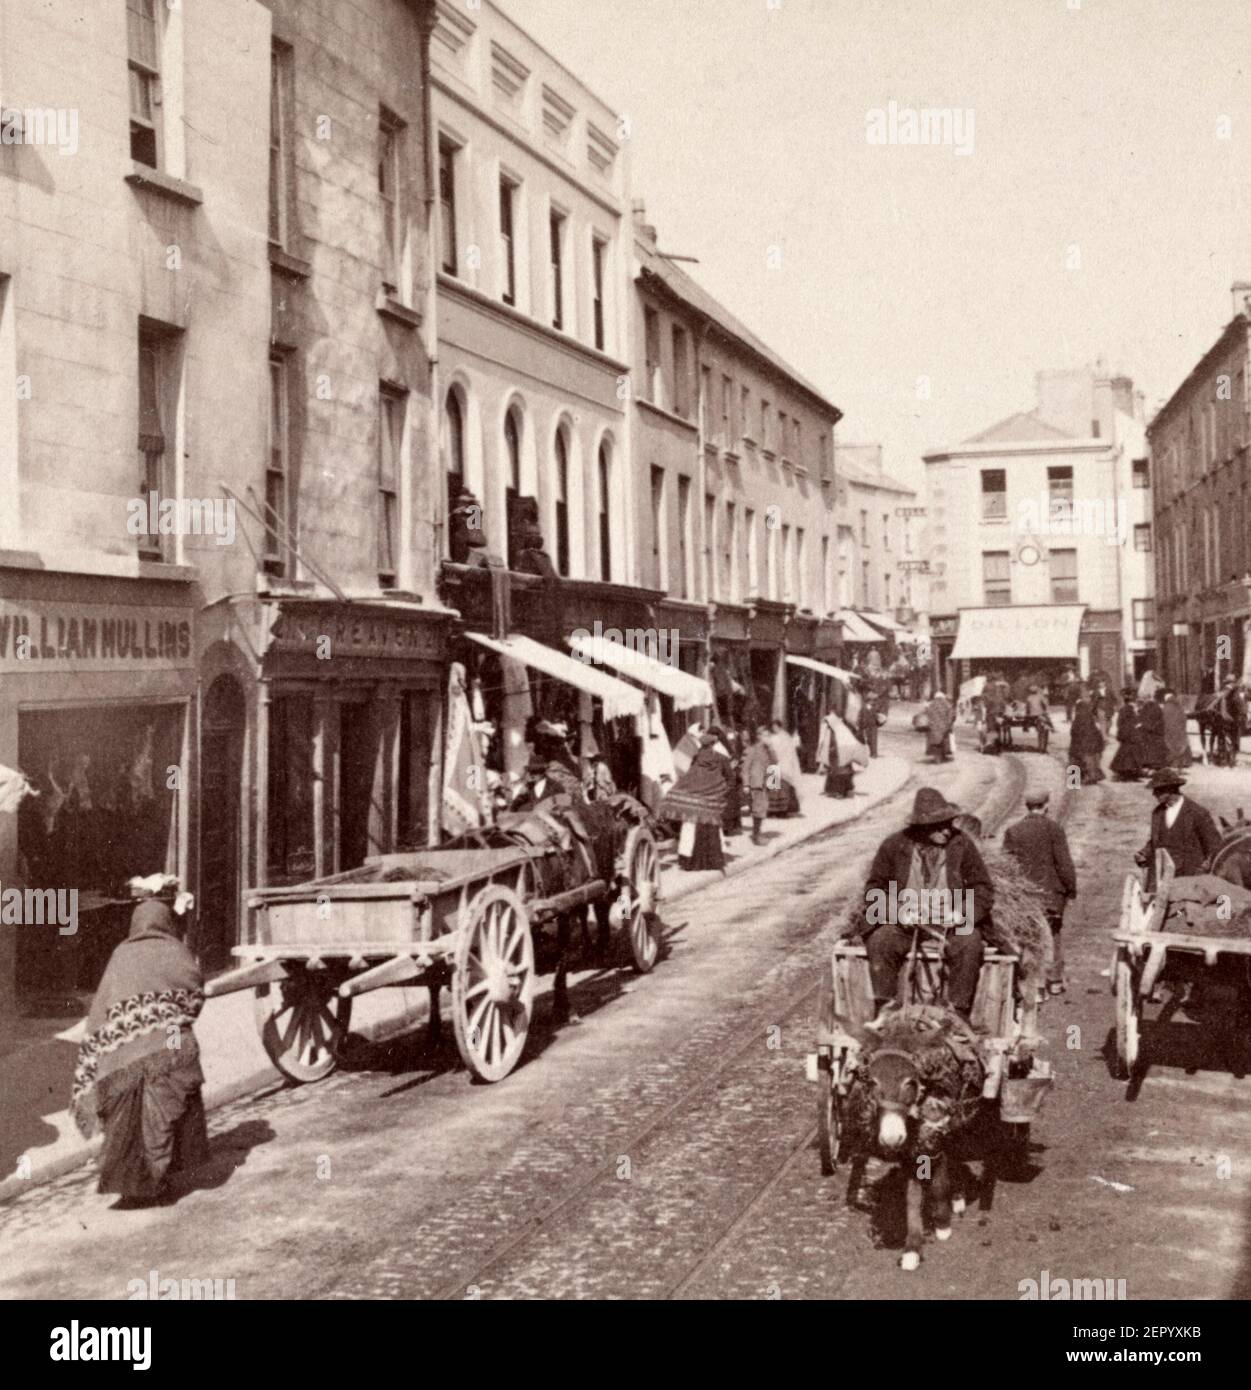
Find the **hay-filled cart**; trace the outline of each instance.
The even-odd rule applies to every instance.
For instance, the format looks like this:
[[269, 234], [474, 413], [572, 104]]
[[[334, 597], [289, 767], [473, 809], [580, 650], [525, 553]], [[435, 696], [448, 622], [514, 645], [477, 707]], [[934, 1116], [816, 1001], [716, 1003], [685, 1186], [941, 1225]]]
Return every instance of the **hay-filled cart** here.
[[[1054, 1081], [1050, 1063], [1038, 1057], [1037, 996], [1032, 989], [1017, 991], [1018, 955], [988, 948], [984, 956], [970, 1019], [984, 1071], [983, 1100], [997, 1109], [1008, 1151], [1018, 1160], [1028, 1152], [1031, 1125]], [[822, 1173], [829, 1177], [838, 1163], [843, 1106], [859, 1061], [861, 1045], [855, 1034], [875, 1019], [875, 1003], [866, 948], [859, 940], [845, 937], [835, 941], [818, 1024], [817, 1051], [808, 1056], [808, 1079], [818, 1084], [818, 1134]], [[921, 930], [914, 934], [914, 942], [899, 980], [898, 1004], [933, 1004], [942, 998], [942, 949]]]
[[575, 805], [565, 797], [542, 803], [535, 812], [505, 816], [499, 825], [432, 848], [371, 858], [357, 869], [296, 885], [252, 890], [245, 898], [250, 912], [249, 942], [233, 949], [241, 966], [209, 982], [209, 997], [249, 988], [254, 989], [256, 1022], [266, 1051], [280, 1072], [298, 1083], [318, 1080], [333, 1072], [350, 1025], [353, 998], [384, 986], [429, 985], [436, 1008], [439, 987], [449, 985], [456, 1042], [465, 1065], [483, 1081], [499, 1081], [513, 1070], [525, 1049], [536, 989], [535, 935], [539, 928], [597, 907], [640, 972], [650, 971], [658, 956], [659, 856], [646, 809], [631, 797], [617, 796], [609, 802]]

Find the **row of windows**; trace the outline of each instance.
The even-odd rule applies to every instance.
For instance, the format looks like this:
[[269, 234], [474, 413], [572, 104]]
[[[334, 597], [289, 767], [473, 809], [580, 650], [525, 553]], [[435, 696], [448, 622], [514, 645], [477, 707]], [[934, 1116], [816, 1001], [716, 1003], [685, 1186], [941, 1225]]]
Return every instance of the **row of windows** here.
[[[1013, 602], [1011, 588], [1011, 557], [1009, 551], [983, 551], [982, 556], [983, 580], [983, 601], [985, 606], [1008, 606]], [[1047, 554], [1050, 582], [1050, 602], [1057, 603], [1079, 603], [1078, 588], [1077, 549], [1052, 549]]]
[[[1050, 520], [1067, 521], [1072, 517], [1074, 490], [1072, 466], [1048, 466], [1047, 471], [1048, 503]], [[1005, 469], [983, 469], [981, 473], [981, 515], [983, 522], [1007, 520], [1007, 477]], [[1149, 460], [1136, 458], [1132, 465], [1132, 481], [1134, 489], [1146, 489], [1150, 487]]]
[[[550, 465], [550, 518], [554, 533], [545, 536], [551, 560], [560, 575], [571, 577], [571, 525], [575, 523], [571, 510], [575, 495], [571, 485], [571, 453], [569, 427], [562, 421], [553, 438]], [[524, 492], [522, 449], [528, 422], [520, 405], [514, 402], [504, 417], [506, 564], [516, 570], [522, 540], [513, 521]], [[460, 387], [454, 385], [444, 398], [443, 423], [444, 457], [448, 515], [459, 492], [466, 486], [468, 455], [466, 403]], [[601, 440], [596, 459], [596, 529], [593, 546], [600, 579], [612, 579], [615, 551], [612, 539], [612, 454], [610, 442]]]
[[[1194, 507], [1188, 516], [1175, 516], [1160, 539], [1160, 577], [1162, 592], [1172, 595], [1184, 595], [1198, 588], [1213, 588], [1242, 578], [1251, 568], [1251, 494], [1244, 494], [1241, 499], [1232, 496], [1206, 507]], [[1190, 542], [1193, 533], [1195, 543], [1193, 556]]]
[[[462, 270], [462, 257], [458, 239], [458, 197], [465, 159], [464, 150], [448, 136], [439, 137], [439, 252], [441, 269], [447, 276], [460, 277]], [[521, 221], [522, 183], [501, 173], [498, 186], [498, 255], [499, 291], [502, 302], [518, 308], [519, 262], [521, 248], [518, 231]], [[568, 214], [553, 206], [548, 209], [546, 248], [546, 275], [549, 321], [556, 330], [571, 332], [569, 293], [570, 221]], [[591, 342], [598, 351], [607, 350], [607, 311], [606, 307], [608, 239], [592, 232], [590, 244]]]

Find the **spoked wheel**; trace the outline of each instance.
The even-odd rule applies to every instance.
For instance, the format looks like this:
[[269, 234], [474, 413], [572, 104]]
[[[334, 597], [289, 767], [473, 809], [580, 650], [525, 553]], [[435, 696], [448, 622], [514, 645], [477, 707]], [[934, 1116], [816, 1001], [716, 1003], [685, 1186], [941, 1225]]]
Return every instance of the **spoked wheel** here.
[[480, 891], [469, 906], [467, 921], [459, 929], [453, 964], [452, 989], [453, 1020], [457, 1045], [465, 1065], [481, 1080], [495, 1082], [510, 1074], [524, 1050], [532, 1015], [535, 984], [534, 948], [527, 911], [520, 897], [509, 888], [494, 883]]
[[1118, 954], [1115, 964], [1116, 1043], [1116, 1079], [1129, 1080], [1137, 1067], [1139, 1051], [1140, 1004], [1129, 960], [1124, 954]]
[[830, 1074], [823, 1072], [818, 1101], [818, 1138], [821, 1172], [824, 1177], [835, 1174], [839, 1158], [841, 1126], [841, 1101]]
[[636, 972], [649, 973], [658, 959], [659, 944], [657, 910], [660, 890], [659, 854], [652, 833], [644, 826], [634, 826], [628, 833], [623, 852], [624, 875], [629, 885], [630, 901], [627, 925], [633, 964]]
[[301, 970], [284, 980], [259, 986], [254, 991], [254, 1013], [263, 1046], [275, 1067], [288, 1079], [304, 1083], [323, 1079], [335, 1070], [350, 1023], [352, 1000], [337, 995], [337, 981], [324, 971]]

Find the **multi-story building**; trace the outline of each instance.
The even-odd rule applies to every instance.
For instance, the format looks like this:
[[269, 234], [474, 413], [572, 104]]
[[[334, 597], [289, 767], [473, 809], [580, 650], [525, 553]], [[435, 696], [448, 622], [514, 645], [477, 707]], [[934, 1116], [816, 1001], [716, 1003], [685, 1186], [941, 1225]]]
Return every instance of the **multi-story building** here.
[[1070, 664], [1084, 673], [1101, 670], [1116, 684], [1140, 674], [1154, 660], [1149, 477], [1141, 399], [1128, 378], [1083, 370], [1038, 373], [1036, 410], [1011, 416], [956, 447], [927, 453], [927, 530], [932, 569], [929, 586], [936, 677], [951, 689], [960, 680], [990, 669], [1045, 674]]
[[[431, 84], [436, 136], [438, 211], [437, 247], [438, 392], [445, 495], [442, 516], [478, 520], [477, 535], [448, 531], [443, 593], [483, 634], [529, 636], [568, 656], [567, 638], [579, 629], [647, 627], [647, 607], [636, 587], [628, 399], [628, 169], [616, 113], [489, 1], [472, 7], [439, 1], [432, 49]], [[456, 654], [503, 735], [502, 766], [514, 772], [525, 762], [525, 720], [532, 713], [563, 714], [590, 732], [589, 699], [546, 687], [540, 677], [491, 648], [462, 643]]]
[[662, 251], [640, 203], [635, 212], [634, 418], [633, 447], [640, 577], [645, 587], [664, 596], [656, 611], [660, 626], [675, 634], [682, 668], [712, 676], [722, 716], [796, 717], [792, 705], [811, 708], [812, 667], [786, 663], [786, 656], [832, 660], [838, 657], [838, 628], [826, 620], [834, 606], [834, 428], [842, 413]]
[[[916, 491], [885, 473], [880, 444], [840, 444], [836, 446], [835, 463], [838, 480], [836, 576], [837, 605], [843, 616], [844, 639], [853, 649], [881, 645], [897, 638], [910, 637], [924, 608], [923, 541], [924, 529]], [[864, 614], [871, 619], [866, 629]]]
[[[23, 930], [17, 978], [31, 992], [90, 987], [127, 914], [114, 905], [129, 874], [174, 871], [198, 894], [196, 947], [206, 964], [219, 964], [238, 937], [241, 888], [351, 866], [371, 851], [430, 834], [437, 808], [442, 653], [448, 618], [434, 601], [429, 384], [425, 56], [433, 14], [419, 0], [369, 0], [345, 9], [238, 0], [191, 7], [140, 0], [78, 7], [72, 18], [0, 0], [0, 80], [6, 105], [32, 113], [21, 142], [0, 149], [0, 394], [0, 764], [23, 771], [39, 793], [0, 817], [0, 882], [78, 889], [82, 924], [55, 954], [45, 935]], [[0, 1017], [14, 982], [14, 931], [3, 929]], [[222, 93], [230, 93], [231, 139], [221, 139]]]
[[1164, 678], [1180, 691], [1199, 692], [1229, 674], [1246, 675], [1247, 625], [1251, 618], [1251, 477], [1248, 470], [1248, 444], [1251, 439], [1251, 284], [1239, 282], [1232, 287], [1233, 315], [1220, 336], [1148, 425], [1155, 515], [1155, 557], [1160, 654]]

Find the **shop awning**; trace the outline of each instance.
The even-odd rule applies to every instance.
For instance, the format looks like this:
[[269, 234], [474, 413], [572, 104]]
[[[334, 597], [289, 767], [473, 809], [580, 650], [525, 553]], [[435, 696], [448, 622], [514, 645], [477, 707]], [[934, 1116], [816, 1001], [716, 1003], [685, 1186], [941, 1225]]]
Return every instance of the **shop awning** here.
[[960, 609], [957, 638], [951, 654], [952, 659], [1038, 658], [1077, 661], [1079, 636], [1085, 605], [1069, 605], [1003, 606], [999, 607]]
[[572, 636], [569, 643], [576, 653], [598, 666], [610, 666], [621, 674], [672, 698], [676, 710], [708, 707], [714, 703], [713, 693], [709, 682], [617, 641], [610, 640], [602, 635], [585, 634]]
[[845, 684], [850, 684], [855, 678], [853, 673], [815, 659], [796, 655], [786, 655], [787, 664], [813, 671], [837, 679]]
[[608, 675], [595, 667], [522, 635], [513, 635], [501, 640], [474, 633], [465, 633], [469, 639], [500, 655], [517, 661], [600, 699], [606, 719], [638, 716], [645, 711], [644, 695], [637, 687]]
[[880, 629], [891, 637], [897, 642], [916, 642], [917, 638], [912, 632], [893, 618], [875, 611], [864, 610], [861, 615], [869, 624]]
[[854, 610], [840, 610], [836, 618], [843, 626], [843, 640], [850, 643], [875, 644], [890, 640], [884, 634], [873, 627]]

